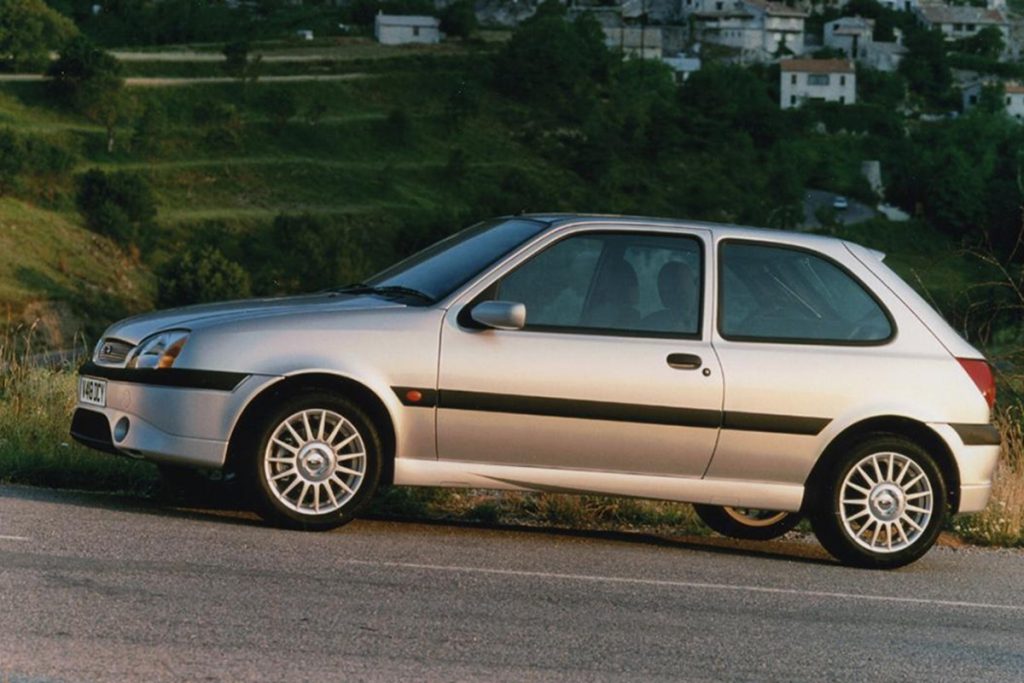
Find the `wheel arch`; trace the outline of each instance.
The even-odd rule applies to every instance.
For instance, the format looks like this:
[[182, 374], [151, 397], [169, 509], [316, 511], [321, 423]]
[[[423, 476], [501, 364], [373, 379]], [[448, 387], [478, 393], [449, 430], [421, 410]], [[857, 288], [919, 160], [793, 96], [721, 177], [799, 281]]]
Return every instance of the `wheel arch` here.
[[248, 402], [235, 424], [230, 436], [225, 469], [231, 469], [243, 457], [246, 438], [258, 428], [259, 419], [279, 401], [298, 392], [319, 390], [344, 396], [356, 402], [367, 414], [379, 431], [383, 449], [382, 468], [380, 481], [381, 485], [390, 485], [393, 480], [396, 439], [394, 422], [388, 409], [377, 393], [365, 385], [349, 377], [322, 372], [311, 372], [287, 376], [265, 388]]
[[905, 437], [922, 447], [934, 458], [947, 486], [947, 502], [953, 515], [959, 510], [960, 472], [952, 451], [940, 435], [925, 423], [904, 416], [887, 415], [869, 418], [852, 424], [832, 439], [816, 462], [805, 482], [805, 492], [801, 512], [807, 515], [817, 503], [817, 493], [822, 489], [822, 480], [827, 474], [830, 466], [845, 448], [873, 434], [893, 434]]

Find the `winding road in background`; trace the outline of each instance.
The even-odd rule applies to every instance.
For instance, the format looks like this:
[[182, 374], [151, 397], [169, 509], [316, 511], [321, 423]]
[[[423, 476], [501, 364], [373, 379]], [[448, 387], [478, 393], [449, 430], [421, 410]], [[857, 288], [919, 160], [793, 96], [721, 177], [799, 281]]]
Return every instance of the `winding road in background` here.
[[793, 541], [748, 545], [723, 540], [360, 520], [335, 533], [307, 534], [266, 528], [245, 512], [172, 508], [129, 498], [0, 486], [0, 681], [538, 680], [953, 681], [1015, 681], [1024, 676], [1024, 552], [937, 548], [911, 567], [886, 573], [843, 568], [831, 562], [815, 544]]

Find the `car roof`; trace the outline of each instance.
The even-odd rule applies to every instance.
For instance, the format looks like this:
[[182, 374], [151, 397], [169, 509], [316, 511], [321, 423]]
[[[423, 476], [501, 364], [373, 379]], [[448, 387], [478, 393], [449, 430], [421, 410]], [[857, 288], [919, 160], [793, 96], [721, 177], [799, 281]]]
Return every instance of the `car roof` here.
[[517, 217], [544, 222], [552, 229], [579, 224], [617, 226], [625, 225], [692, 228], [708, 230], [718, 238], [725, 238], [759, 240], [814, 246], [848, 244], [846, 240], [834, 237], [802, 232], [694, 220], [607, 214], [582, 214], [552, 213], [550, 214], [524, 214]]

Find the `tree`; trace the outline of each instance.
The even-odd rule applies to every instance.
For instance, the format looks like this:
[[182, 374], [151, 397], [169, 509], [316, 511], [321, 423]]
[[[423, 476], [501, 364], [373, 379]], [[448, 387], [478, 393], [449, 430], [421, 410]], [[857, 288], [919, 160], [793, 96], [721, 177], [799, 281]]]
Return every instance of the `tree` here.
[[538, 8], [535, 15], [521, 24], [498, 57], [495, 72], [496, 83], [499, 89], [509, 95], [544, 107], [562, 118], [581, 121], [593, 107], [597, 88], [607, 82], [611, 56], [604, 44], [603, 33], [590, 13], [584, 14], [574, 24], [565, 20], [565, 8], [556, 0], [548, 0]]
[[956, 41], [956, 51], [977, 55], [991, 59], [998, 59], [1005, 49], [1005, 44], [1003, 34], [998, 28], [990, 26], [982, 29], [972, 36]]
[[48, 63], [50, 50], [55, 49], [77, 34], [77, 30], [72, 22], [51, 8], [42, 0], [3, 0], [0, 4], [0, 64], [4, 64], [13, 70], [42, 69]]
[[298, 111], [298, 107], [293, 91], [286, 89], [279, 89], [267, 93], [263, 99], [263, 105], [271, 119], [273, 126], [279, 131], [287, 125], [288, 121], [297, 115]]
[[77, 36], [67, 43], [61, 51], [59, 58], [50, 65], [47, 74], [51, 79], [51, 90], [68, 105], [105, 128], [107, 135], [107, 152], [114, 151], [116, 127], [132, 116], [134, 109], [134, 101], [124, 90], [121, 65], [116, 58], [96, 46], [84, 36]]
[[235, 41], [225, 45], [222, 51], [225, 58], [223, 67], [226, 73], [231, 76], [239, 79], [244, 80], [248, 74], [250, 64], [249, 57], [250, 48], [248, 41]]
[[945, 38], [939, 30], [916, 29], [907, 33], [906, 44], [909, 52], [901, 62], [899, 69], [907, 81], [910, 90], [925, 98], [928, 102], [937, 103], [946, 94], [952, 83], [952, 77], [947, 56]]
[[473, 3], [469, 0], [457, 0], [440, 11], [440, 28], [448, 37], [469, 38], [477, 30], [477, 21]]
[[251, 295], [251, 282], [248, 274], [241, 265], [230, 260], [215, 247], [203, 247], [186, 251], [175, 257], [162, 268], [157, 302], [162, 306], [176, 306], [244, 298]]
[[155, 197], [149, 184], [142, 176], [122, 171], [109, 174], [97, 169], [92, 169], [79, 177], [76, 203], [91, 230], [114, 239], [118, 243], [144, 251], [152, 244], [154, 237], [154, 222], [157, 212]]

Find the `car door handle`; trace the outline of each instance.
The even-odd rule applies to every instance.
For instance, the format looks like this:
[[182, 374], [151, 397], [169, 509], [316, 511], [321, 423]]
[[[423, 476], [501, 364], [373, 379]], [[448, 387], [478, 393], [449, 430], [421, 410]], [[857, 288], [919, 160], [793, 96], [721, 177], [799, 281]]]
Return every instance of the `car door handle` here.
[[674, 369], [691, 370], [699, 369], [702, 364], [702, 360], [698, 355], [679, 353], [668, 354], [667, 361], [668, 365]]

